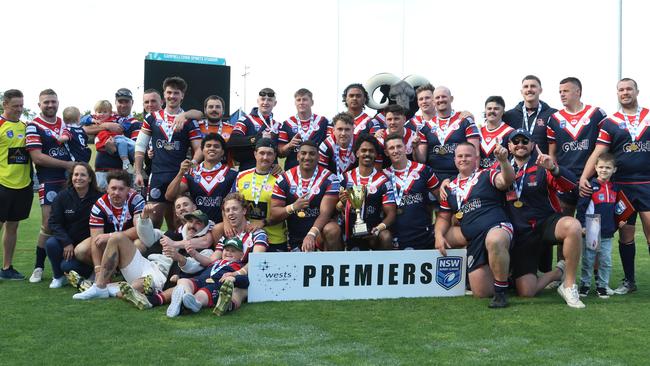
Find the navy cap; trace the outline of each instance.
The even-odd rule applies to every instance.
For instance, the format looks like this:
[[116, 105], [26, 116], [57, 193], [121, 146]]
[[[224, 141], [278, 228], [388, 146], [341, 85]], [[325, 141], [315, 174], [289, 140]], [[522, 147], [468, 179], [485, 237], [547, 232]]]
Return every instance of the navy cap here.
[[525, 129], [521, 128], [512, 132], [509, 137], [509, 141], [511, 141], [518, 136], [521, 136], [526, 138], [530, 140], [532, 139], [532, 135]]
[[125, 88], [121, 88], [116, 91], [115, 96], [116, 100], [126, 99], [128, 100], [132, 100], [133, 98], [132, 93], [129, 89]]

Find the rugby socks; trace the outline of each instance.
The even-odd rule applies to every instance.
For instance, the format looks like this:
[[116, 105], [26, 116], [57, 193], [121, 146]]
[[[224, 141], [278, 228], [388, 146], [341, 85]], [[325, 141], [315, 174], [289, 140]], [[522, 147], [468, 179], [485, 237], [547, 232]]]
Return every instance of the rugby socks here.
[[494, 282], [494, 289], [495, 293], [505, 293], [507, 290], [509, 285], [508, 281], [499, 281], [495, 279]]
[[46, 250], [43, 248], [41, 248], [37, 246], [36, 249], [36, 260], [34, 269], [35, 268], [45, 268]]
[[147, 298], [153, 307], [160, 306], [164, 304], [164, 299], [162, 295], [163, 294], [159, 292], [152, 295], [147, 296]]
[[634, 262], [636, 249], [634, 241], [627, 243], [623, 243], [619, 241], [619, 252], [624, 271], [625, 279], [633, 283], [635, 282], [635, 264]]

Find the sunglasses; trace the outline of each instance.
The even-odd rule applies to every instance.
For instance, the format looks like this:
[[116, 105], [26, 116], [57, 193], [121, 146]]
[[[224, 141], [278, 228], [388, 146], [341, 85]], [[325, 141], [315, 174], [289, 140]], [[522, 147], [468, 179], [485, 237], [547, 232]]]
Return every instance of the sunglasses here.
[[271, 97], [269, 98], [275, 97], [275, 93], [273, 92], [267, 92], [261, 91], [260, 93], [259, 91], [259, 96], [262, 97]]
[[512, 145], [517, 145], [521, 144], [526, 145], [530, 143], [529, 139], [524, 138], [522, 139], [513, 139], [511, 142], [514, 144]]

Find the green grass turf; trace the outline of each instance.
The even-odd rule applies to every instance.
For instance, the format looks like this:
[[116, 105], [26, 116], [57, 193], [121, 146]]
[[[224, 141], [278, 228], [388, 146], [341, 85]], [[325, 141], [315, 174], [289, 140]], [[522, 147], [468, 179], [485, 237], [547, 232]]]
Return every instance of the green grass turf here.
[[[487, 300], [478, 300], [471, 297], [348, 301], [323, 301], [245, 304], [241, 310], [220, 318], [213, 316], [209, 310], [169, 320], [165, 315], [165, 307], [144, 311], [140, 311], [120, 300], [115, 299], [80, 302], [70, 299], [74, 292], [71, 287], [55, 290], [47, 288], [51, 278], [49, 261], [42, 283], [0, 281], [0, 364], [80, 364], [252, 364], [256, 365], [297, 364], [341, 365], [416, 364], [465, 365], [469, 364], [592, 365], [614, 365], [647, 364], [650, 314], [648, 282], [650, 262], [644, 239], [637, 233], [637, 272], [639, 292], [603, 300], [592, 295], [585, 300], [587, 308], [582, 310], [569, 309], [553, 289], [533, 299], [510, 298], [511, 305], [508, 309], [491, 310], [487, 308]], [[31, 273], [40, 210], [35, 199], [31, 218], [20, 225], [18, 248], [15, 257], [15, 267], [27, 276]], [[612, 287], [622, 276], [618, 254], [615, 248]]]

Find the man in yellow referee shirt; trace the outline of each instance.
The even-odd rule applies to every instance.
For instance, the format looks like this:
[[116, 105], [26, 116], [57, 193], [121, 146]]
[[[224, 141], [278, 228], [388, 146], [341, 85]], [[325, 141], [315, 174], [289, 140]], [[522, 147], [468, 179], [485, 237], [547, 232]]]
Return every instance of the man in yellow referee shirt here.
[[272, 170], [277, 154], [277, 149], [275, 144], [270, 138], [262, 138], [257, 141], [254, 152], [256, 163], [256, 167], [239, 172], [235, 183], [234, 190], [240, 192], [249, 203], [250, 207], [247, 216], [255, 228], [263, 228], [267, 234], [269, 246], [267, 250], [274, 252], [281, 251], [288, 252], [285, 221], [277, 223], [271, 222], [270, 215], [270, 205], [274, 184], [279, 175], [273, 175]]
[[13, 268], [12, 261], [17, 239], [17, 232], [19, 221], [29, 218], [33, 196], [30, 157], [25, 147], [26, 123], [19, 120], [23, 112], [23, 95], [21, 91], [15, 89], [11, 89], [4, 92], [3, 97], [3, 105], [4, 111], [0, 117], [0, 230], [4, 230], [3, 235], [3, 265], [0, 274], [0, 280], [24, 280], [24, 276]]

